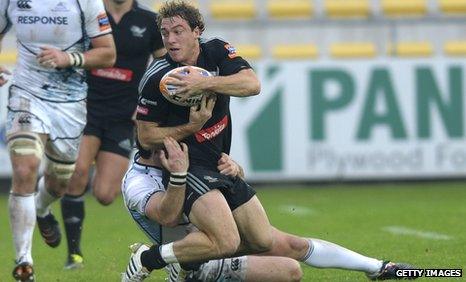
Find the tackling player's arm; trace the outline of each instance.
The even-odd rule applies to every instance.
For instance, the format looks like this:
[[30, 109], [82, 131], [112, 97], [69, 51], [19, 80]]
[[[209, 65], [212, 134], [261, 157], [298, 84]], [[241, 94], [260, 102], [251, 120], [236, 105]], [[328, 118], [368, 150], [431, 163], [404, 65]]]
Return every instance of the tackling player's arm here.
[[200, 106], [194, 106], [190, 108], [189, 122], [178, 126], [168, 127], [159, 126], [161, 125], [156, 122], [138, 119], [137, 122], [138, 139], [141, 145], [145, 149], [158, 149], [162, 148], [164, 138], [169, 136], [179, 141], [200, 130], [206, 122], [210, 119], [216, 100], [215, 96], [209, 96], [205, 95], [202, 100]]
[[221, 158], [219, 159], [217, 168], [220, 173], [226, 175], [228, 175], [234, 177], [239, 177], [244, 180], [244, 172], [243, 168], [228, 155], [229, 154], [222, 153]]
[[170, 173], [170, 180], [167, 186], [166, 192], [160, 192], [152, 195], [147, 204], [145, 209], [145, 213], [148, 218], [157, 222], [164, 226], [173, 227], [177, 225], [182, 212], [185, 194], [187, 170], [189, 166], [188, 149], [187, 145], [183, 143], [179, 144], [177, 141], [170, 137], [165, 137], [163, 142], [168, 155], [161, 149], [156, 157], [159, 157], [162, 164]]

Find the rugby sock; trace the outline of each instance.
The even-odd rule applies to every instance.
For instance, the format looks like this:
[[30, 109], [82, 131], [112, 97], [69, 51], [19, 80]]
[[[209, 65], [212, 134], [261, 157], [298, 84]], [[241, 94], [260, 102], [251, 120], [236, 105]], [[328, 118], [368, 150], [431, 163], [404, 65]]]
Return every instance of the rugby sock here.
[[36, 212], [37, 216], [42, 217], [43, 217], [47, 216], [50, 212], [50, 205], [59, 198], [54, 195], [53, 196], [50, 192], [49, 193], [45, 187], [45, 181], [43, 175], [39, 180], [37, 186], [38, 186], [37, 191], [38, 189], [35, 199]]
[[61, 205], [62, 217], [64, 222], [68, 248], [68, 254], [78, 254], [82, 256], [82, 253], [80, 247], [80, 242], [83, 222], [85, 215], [84, 204], [84, 200], [83, 196], [79, 196], [65, 195], [61, 201]]
[[375, 273], [381, 269], [383, 261], [367, 257], [330, 242], [317, 239], [308, 239], [309, 245], [309, 249], [302, 261], [308, 265], [320, 268], [336, 268], [361, 271], [368, 273]]
[[34, 194], [24, 195], [19, 195], [11, 193], [9, 196], [9, 208], [10, 226], [11, 226], [16, 253], [16, 262], [26, 262], [33, 263], [31, 251], [33, 233], [36, 221], [36, 212], [34, 198]]
[[153, 245], [149, 250], [142, 252], [141, 257], [141, 262], [144, 267], [146, 267], [149, 271], [153, 271], [155, 269], [160, 269], [164, 267], [169, 264], [162, 258], [161, 251], [161, 247], [157, 245]]

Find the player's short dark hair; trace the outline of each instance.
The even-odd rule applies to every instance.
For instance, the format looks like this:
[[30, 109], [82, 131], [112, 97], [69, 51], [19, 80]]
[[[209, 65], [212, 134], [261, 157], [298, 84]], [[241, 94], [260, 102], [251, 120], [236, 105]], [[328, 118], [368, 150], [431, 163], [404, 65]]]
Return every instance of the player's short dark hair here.
[[163, 3], [158, 12], [157, 23], [160, 29], [162, 19], [167, 18], [178, 16], [187, 21], [187, 22], [193, 31], [197, 26], [199, 29], [201, 34], [205, 29], [205, 25], [203, 17], [200, 12], [199, 9], [190, 4], [186, 1], [182, 0], [170, 0]]

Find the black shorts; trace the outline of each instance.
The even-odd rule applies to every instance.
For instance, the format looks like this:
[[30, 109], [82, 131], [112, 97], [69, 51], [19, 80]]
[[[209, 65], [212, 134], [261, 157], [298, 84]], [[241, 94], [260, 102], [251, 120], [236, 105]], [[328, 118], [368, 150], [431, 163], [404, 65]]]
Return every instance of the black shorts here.
[[87, 122], [83, 134], [86, 135], [97, 136], [101, 141], [100, 151], [105, 151], [110, 152], [129, 158], [134, 142], [134, 124], [131, 120], [125, 121], [116, 121], [110, 120], [100, 117], [94, 116], [88, 112], [87, 117]]
[[200, 197], [211, 190], [218, 189], [224, 196], [231, 210], [232, 211], [250, 200], [256, 193], [252, 187], [239, 177], [232, 177], [220, 174], [219, 172], [198, 168], [192, 169], [192, 167], [188, 173], [187, 181], [187, 185], [183, 210], [184, 214], [189, 217], [194, 202]]

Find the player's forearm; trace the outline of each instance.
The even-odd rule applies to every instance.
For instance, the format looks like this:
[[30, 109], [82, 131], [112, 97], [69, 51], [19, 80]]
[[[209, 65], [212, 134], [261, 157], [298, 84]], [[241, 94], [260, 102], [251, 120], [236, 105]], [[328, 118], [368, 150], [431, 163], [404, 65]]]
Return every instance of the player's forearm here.
[[145, 129], [140, 129], [138, 126], [138, 136], [140, 144], [146, 149], [153, 149], [157, 150], [163, 148], [163, 139], [168, 136], [173, 138], [178, 141], [182, 140], [198, 131], [201, 127], [191, 123], [187, 123], [182, 125], [173, 127], [154, 127], [149, 130]]
[[177, 225], [179, 221], [182, 211], [184, 201], [185, 191], [185, 185], [181, 186], [173, 186], [169, 184], [165, 193], [160, 202], [157, 206], [158, 210], [157, 212], [158, 216], [158, 222], [164, 226], [173, 227]]
[[244, 70], [232, 75], [226, 76], [220, 76], [210, 77], [206, 78], [206, 90], [232, 96], [244, 97], [256, 95], [260, 93], [260, 83], [252, 70]]
[[108, 46], [104, 47], [100, 47], [91, 49], [84, 53], [85, 63], [82, 68], [88, 69], [99, 68], [103, 68], [110, 67], [114, 65], [116, 60], [116, 54], [114, 46]]

